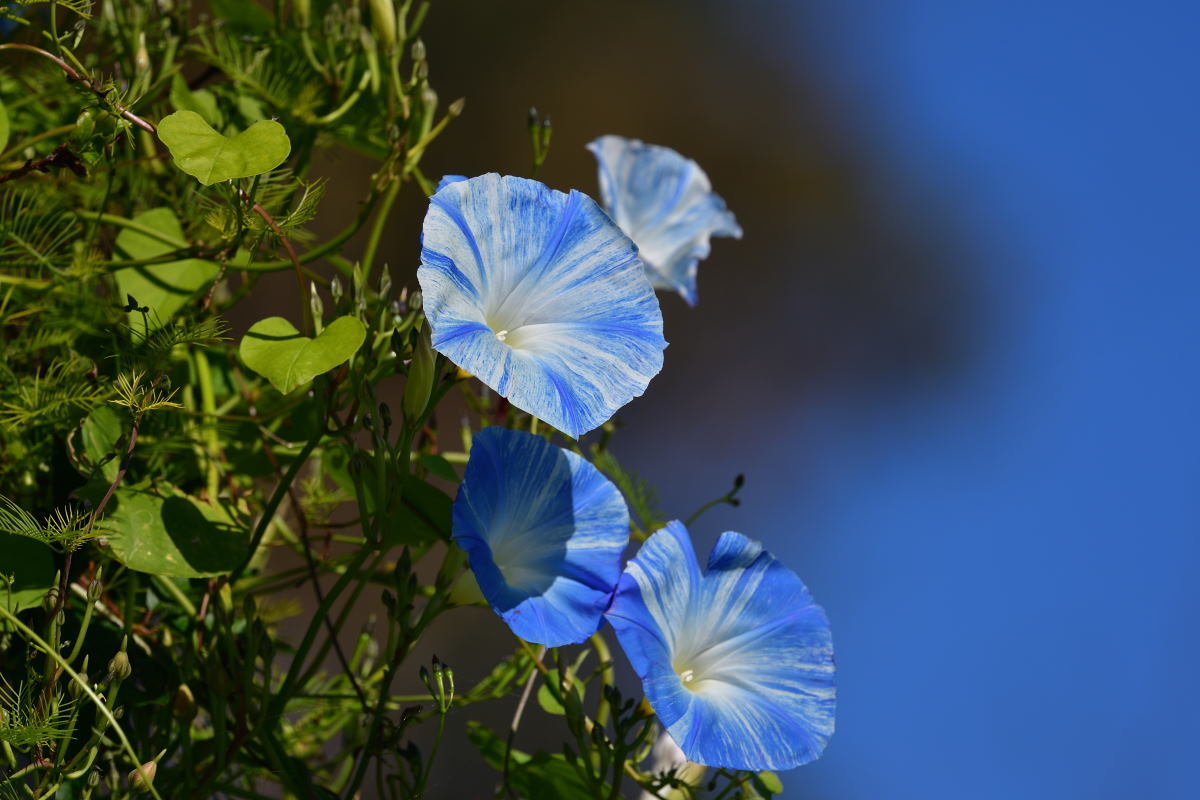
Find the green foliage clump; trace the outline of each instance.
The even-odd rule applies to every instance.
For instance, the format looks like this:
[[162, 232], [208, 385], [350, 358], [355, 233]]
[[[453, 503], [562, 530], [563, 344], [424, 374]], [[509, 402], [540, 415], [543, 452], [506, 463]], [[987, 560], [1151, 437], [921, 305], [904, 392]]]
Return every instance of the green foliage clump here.
[[[537, 422], [490, 394], [431, 350], [418, 294], [393, 290], [375, 255], [398, 192], [433, 193], [420, 159], [463, 105], [440, 106], [420, 36], [428, 2], [276, 0], [271, 11], [248, 0], [25, 0], [0, 5], [0, 130], [0, 796], [30, 798], [153, 797], [432, 797], [447, 719], [489, 702], [518, 708], [510, 728], [498, 732], [474, 721], [455, 761], [474, 755], [473, 769], [492, 768], [501, 795], [539, 798], [614, 797], [648, 788], [662, 797], [766, 797], [779, 790], [773, 777], [718, 771], [702, 777], [644, 767], [658, 727], [646, 705], [621, 697], [603, 637], [574, 650], [537, 651], [523, 643], [471, 684], [435, 658], [429, 668], [413, 664], [412, 651], [445, 613], [478, 602], [462, 554], [450, 542], [450, 507], [475, 418], [537, 429]], [[326, 183], [309, 175], [317, 147], [354, 151], [375, 160], [374, 174], [349, 227], [320, 241], [305, 228], [320, 212]], [[299, 327], [280, 316], [260, 320], [236, 343], [224, 318], [274, 272], [293, 273], [300, 289]], [[613, 426], [586, 454], [621, 487], [637, 516], [639, 536], [663, 522], [650, 487], [622, 469], [607, 447]], [[562, 751], [531, 754], [513, 746], [523, 713], [562, 727]], [[460, 448], [438, 424], [437, 405], [457, 391], [468, 407]], [[401, 403], [381, 402], [380, 383], [398, 374], [406, 381]], [[369, 603], [380, 619], [358, 633], [348, 629], [354, 611]], [[535, 129], [534, 165], [546, 159], [550, 128]], [[421, 678], [427, 691], [417, 697], [398, 693], [396, 683]], [[350, 261], [346, 247], [362, 231], [368, 241], [360, 259]], [[312, 609], [296, 625], [300, 596]]]

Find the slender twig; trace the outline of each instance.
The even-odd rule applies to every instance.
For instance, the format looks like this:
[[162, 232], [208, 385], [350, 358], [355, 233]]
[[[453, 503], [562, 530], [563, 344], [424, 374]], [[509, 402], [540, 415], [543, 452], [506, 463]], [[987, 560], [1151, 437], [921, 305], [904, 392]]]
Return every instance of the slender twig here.
[[94, 93], [102, 103], [107, 104], [121, 116], [149, 133], [156, 135], [157, 131], [154, 125], [130, 111], [118, 102], [108, 98], [109, 90], [90, 77], [83, 75], [63, 59], [41, 48], [31, 45], [19, 43], [0, 44], [0, 50], [23, 50], [37, 54], [52, 61], [61, 68], [70, 82], [81, 84]]
[[[532, 691], [533, 685], [539, 673], [535, 668], [530, 674], [526, 682], [514, 714], [507, 737], [506, 742], [502, 776], [502, 785], [511, 798], [518, 799], [510, 783], [510, 770], [511, 756], [516, 733], [520, 725], [524, 711]], [[546, 647], [542, 646], [534, 658], [535, 665], [541, 667], [542, 659], [546, 651]], [[528, 651], [528, 646], [522, 641]]]
[[87, 177], [87, 170], [79, 159], [69, 148], [68, 144], [62, 143], [48, 156], [35, 160], [27, 160], [23, 166], [0, 176], [0, 184], [23, 177], [32, 172], [48, 172], [52, 169], [68, 169], [78, 177]]

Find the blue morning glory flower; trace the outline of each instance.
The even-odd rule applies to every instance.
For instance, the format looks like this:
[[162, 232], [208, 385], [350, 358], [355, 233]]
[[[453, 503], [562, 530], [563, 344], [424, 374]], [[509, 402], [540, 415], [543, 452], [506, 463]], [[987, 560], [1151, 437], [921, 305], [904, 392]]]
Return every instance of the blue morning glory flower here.
[[723, 534], [710, 554], [706, 573], [702, 575], [686, 527], [674, 521], [648, 539], [623, 573], [607, 616], [641, 680], [651, 706], [690, 761], [716, 767], [751, 770], [788, 769], [819, 757], [834, 730], [835, 678], [830, 628], [823, 609], [815, 604], [801, 580], [755, 542], [733, 531]]
[[490, 174], [466, 180], [441, 182], [424, 220], [421, 266], [418, 271], [434, 348], [522, 409], [575, 437], [600, 425], [631, 399], [642, 394], [651, 378], [661, 370], [664, 346], [661, 311], [632, 242], [590, 198], [578, 192], [560, 193], [534, 180]]
[[535, 435], [494, 426], [475, 434], [463, 481], [453, 507], [453, 538], [466, 552], [481, 591], [488, 603], [522, 639], [552, 647], [581, 642], [597, 631], [621, 573], [621, 556], [629, 540], [629, 513], [619, 490], [586, 460]]
[[696, 163], [671, 149], [608, 134], [587, 145], [598, 161], [601, 196], [607, 212], [638, 246], [652, 285], [679, 293], [689, 305], [696, 305], [698, 298], [696, 280], [698, 262], [709, 255], [711, 235], [741, 238], [743, 232], [722, 199], [713, 192], [707, 175]]

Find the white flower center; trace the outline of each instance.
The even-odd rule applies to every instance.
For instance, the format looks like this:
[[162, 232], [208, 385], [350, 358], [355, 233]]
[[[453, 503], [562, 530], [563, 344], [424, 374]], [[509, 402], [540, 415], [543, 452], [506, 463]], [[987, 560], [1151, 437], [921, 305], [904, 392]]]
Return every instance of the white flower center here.
[[509, 330], [500, 330], [495, 333], [496, 338], [501, 342], [505, 342], [509, 333]]

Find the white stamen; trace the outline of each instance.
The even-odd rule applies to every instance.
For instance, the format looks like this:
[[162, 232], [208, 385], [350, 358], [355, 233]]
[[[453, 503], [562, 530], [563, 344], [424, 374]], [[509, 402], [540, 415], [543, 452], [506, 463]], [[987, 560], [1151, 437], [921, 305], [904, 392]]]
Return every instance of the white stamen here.
[[688, 669], [681, 673], [681, 677], [684, 682], [691, 682], [694, 678], [694, 670]]
[[499, 341], [504, 342], [506, 341], [506, 338], [509, 332], [508, 330], [502, 330], [497, 332], [496, 332], [495, 336]]

